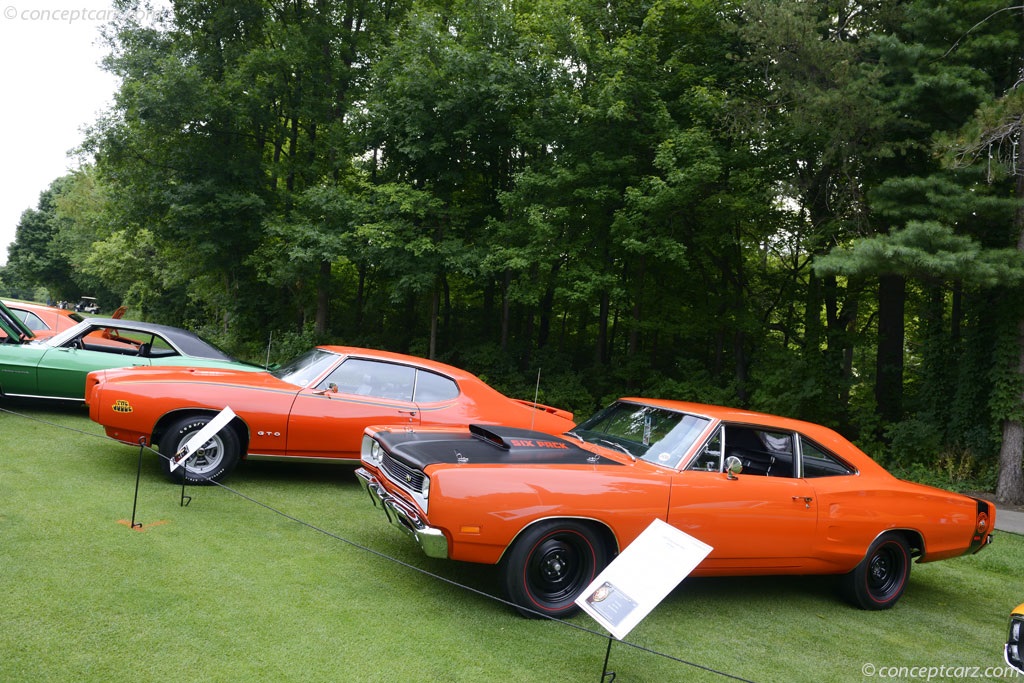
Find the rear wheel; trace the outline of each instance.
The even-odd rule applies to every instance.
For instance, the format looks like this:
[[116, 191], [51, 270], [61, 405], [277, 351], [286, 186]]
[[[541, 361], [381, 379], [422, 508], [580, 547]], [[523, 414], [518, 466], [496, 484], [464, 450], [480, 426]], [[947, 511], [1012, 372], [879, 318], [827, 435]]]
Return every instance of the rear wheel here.
[[879, 610], [891, 608], [902, 595], [908, 582], [911, 569], [911, 557], [908, 544], [900, 534], [890, 533], [880, 537], [873, 542], [861, 563], [851, 572], [843, 577], [844, 593], [853, 604], [867, 610]]
[[535, 524], [520, 535], [501, 562], [500, 569], [507, 598], [518, 606], [521, 614], [528, 617], [550, 616], [555, 617], [567, 616], [578, 610], [574, 601], [609, 561], [609, 550], [592, 526], [576, 520], [552, 520]]
[[209, 484], [220, 481], [232, 471], [240, 459], [240, 443], [237, 435], [230, 425], [224, 427], [190, 456], [184, 464], [172, 471], [170, 460], [194, 435], [209, 423], [213, 416], [204, 416], [184, 418], [172, 424], [159, 441], [159, 446], [161, 464], [166, 475], [174, 482], [181, 483], [183, 479], [190, 484]]

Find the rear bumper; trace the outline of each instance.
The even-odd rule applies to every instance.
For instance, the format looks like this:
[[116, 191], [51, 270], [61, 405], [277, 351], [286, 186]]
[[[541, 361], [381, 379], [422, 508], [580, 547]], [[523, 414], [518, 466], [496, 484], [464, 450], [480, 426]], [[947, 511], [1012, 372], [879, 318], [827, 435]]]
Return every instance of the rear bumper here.
[[361, 486], [368, 494], [375, 507], [381, 508], [389, 522], [414, 538], [425, 554], [429, 557], [448, 559], [448, 541], [442, 530], [428, 526], [424, 523], [415, 509], [403, 500], [387, 492], [374, 475], [361, 466], [354, 472]]
[[[993, 541], [993, 536], [991, 532], [995, 527], [996, 515], [996, 509], [993, 504], [983, 499], [976, 498], [977, 512], [979, 522], [977, 526], [968, 550], [969, 555], [976, 553]], [[980, 522], [984, 519], [984, 523]]]

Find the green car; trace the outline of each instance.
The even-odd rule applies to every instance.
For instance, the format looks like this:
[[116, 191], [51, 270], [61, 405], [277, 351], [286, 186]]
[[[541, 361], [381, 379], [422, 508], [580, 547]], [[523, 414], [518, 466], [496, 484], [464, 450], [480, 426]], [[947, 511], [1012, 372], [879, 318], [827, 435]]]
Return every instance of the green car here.
[[86, 376], [90, 371], [135, 366], [185, 366], [205, 368], [233, 368], [256, 371], [264, 369], [259, 366], [239, 361], [193, 333], [165, 325], [111, 318], [89, 318], [66, 330], [46, 339], [35, 339], [34, 333], [9, 309], [0, 302], [0, 330], [6, 335], [0, 338], [0, 397], [21, 397], [84, 402]]

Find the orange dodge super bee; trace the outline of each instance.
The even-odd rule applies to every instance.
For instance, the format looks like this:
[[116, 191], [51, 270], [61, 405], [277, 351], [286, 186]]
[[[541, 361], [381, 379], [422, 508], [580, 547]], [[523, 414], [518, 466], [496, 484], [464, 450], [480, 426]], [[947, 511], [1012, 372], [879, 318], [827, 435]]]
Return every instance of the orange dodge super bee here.
[[[506, 397], [470, 373], [445, 364], [395, 353], [342, 346], [317, 346], [279, 369], [268, 372], [190, 368], [137, 368], [91, 372], [86, 379], [86, 398], [91, 419], [104, 427], [108, 436], [130, 444], [159, 445], [163, 469], [174, 481], [204, 484], [222, 481], [242, 458], [358, 464], [364, 429], [370, 425], [393, 425], [401, 429], [424, 425], [464, 426], [470, 423], [507, 424], [558, 434], [573, 428], [572, 413], [532, 402]], [[223, 408], [230, 406], [236, 417], [175, 470], [171, 468], [171, 458]]]
[[897, 479], [836, 432], [816, 424], [735, 409], [675, 401], [624, 398], [559, 437], [516, 428], [473, 425], [466, 430], [367, 428], [362, 447], [362, 467], [355, 472], [374, 504], [383, 509], [389, 522], [411, 535], [428, 556], [497, 565], [506, 595], [525, 616], [562, 616], [575, 611], [574, 601], [598, 573], [656, 518], [665, 521], [714, 548], [692, 574], [699, 576], [794, 574], [840, 574], [843, 591], [856, 606], [874, 610], [892, 607], [906, 589], [912, 561], [929, 562], [976, 552], [990, 542], [996, 509], [989, 502]]

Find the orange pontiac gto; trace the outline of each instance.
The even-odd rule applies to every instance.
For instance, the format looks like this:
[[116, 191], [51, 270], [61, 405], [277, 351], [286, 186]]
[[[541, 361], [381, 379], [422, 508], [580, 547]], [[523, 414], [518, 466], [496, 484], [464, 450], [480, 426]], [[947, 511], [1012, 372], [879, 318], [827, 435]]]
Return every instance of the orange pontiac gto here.
[[359, 482], [391, 523], [413, 536], [428, 556], [497, 565], [506, 595], [526, 616], [562, 616], [575, 611], [574, 600], [604, 567], [657, 517], [714, 547], [693, 575], [838, 574], [848, 599], [865, 610], [893, 607], [907, 587], [912, 558], [924, 563], [976, 552], [990, 542], [996, 509], [988, 502], [897, 479], [836, 432], [816, 424], [734, 409], [674, 401], [625, 398], [613, 404], [559, 438], [516, 428], [472, 426], [467, 430], [367, 428], [363, 441]]
[[[358, 464], [363, 433], [366, 426], [383, 424], [402, 429], [423, 425], [464, 426], [472, 422], [511, 424], [557, 434], [573, 428], [572, 413], [531, 402], [508, 398], [468, 372], [440, 363], [395, 353], [340, 346], [315, 347], [279, 369], [267, 372], [204, 368], [137, 368], [91, 372], [86, 380], [86, 398], [91, 419], [104, 427], [108, 436], [130, 444], [158, 445], [164, 470], [174, 481], [204, 484], [222, 481], [242, 458]], [[185, 462], [171, 473], [170, 458], [198, 431], [225, 407], [230, 407], [237, 417]]]

